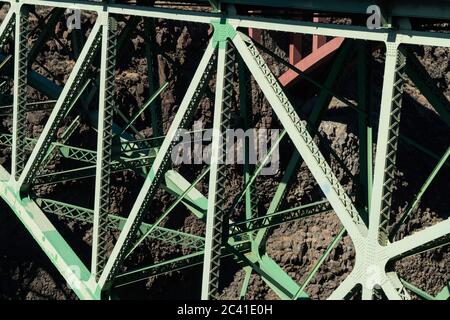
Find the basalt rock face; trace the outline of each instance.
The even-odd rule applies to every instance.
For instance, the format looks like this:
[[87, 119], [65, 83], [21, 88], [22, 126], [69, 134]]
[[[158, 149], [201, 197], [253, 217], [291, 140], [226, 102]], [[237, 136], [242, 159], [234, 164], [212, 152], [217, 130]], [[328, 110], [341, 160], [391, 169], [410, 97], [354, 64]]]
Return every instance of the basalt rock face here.
[[[0, 299], [76, 299], [61, 277], [10, 210], [0, 203]], [[179, 106], [207, 42], [208, 27], [160, 20], [156, 24], [156, 44], [166, 56], [159, 55], [157, 59], [160, 83], [171, 81], [161, 98], [163, 129], [167, 130]], [[302, 283], [342, 226], [333, 211], [274, 227], [267, 240], [266, 252], [296, 283]], [[341, 159], [346, 169], [333, 158], [330, 152], [323, 151], [338, 178], [350, 195], [356, 191], [351, 175], [359, 174], [358, 155], [358, 115], [344, 103], [332, 98], [327, 114], [319, 129], [322, 144], [327, 143]], [[122, 112], [130, 118], [149, 96], [144, 43], [141, 22], [127, 40], [118, 64], [115, 98]], [[402, 133], [422, 143], [440, 156], [450, 143], [449, 131], [414, 85], [407, 81], [402, 118]], [[396, 269], [401, 276], [434, 295], [448, 282], [450, 271], [450, 257], [448, 246], [397, 262]], [[392, 220], [400, 215], [431, 171], [436, 160], [431, 159], [412, 148], [402, 144], [399, 149], [398, 168], [396, 175]], [[119, 291], [123, 298], [199, 298], [202, 267], [193, 269], [162, 276]], [[350, 239], [346, 235], [333, 250], [319, 271], [306, 288], [306, 292], [313, 298], [326, 298], [353, 268], [355, 251]], [[450, 176], [444, 169], [434, 182], [407, 224], [400, 229], [400, 237], [447, 218], [450, 201], [445, 192]], [[64, 84], [75, 62], [68, 53], [71, 46], [71, 37], [61, 21], [55, 29], [58, 41], [48, 40], [39, 57], [57, 83]], [[125, 217], [131, 208], [143, 180], [132, 171], [112, 175], [111, 212]], [[322, 194], [307, 167], [302, 165], [293, 178], [293, 183], [287, 192], [285, 207], [289, 208], [321, 199]], [[415, 51], [430, 74], [450, 96], [449, 49], [427, 48]], [[290, 156], [294, 151], [292, 143], [283, 140], [280, 148], [281, 168], [274, 176], [257, 177], [257, 199], [260, 212], [267, 210]], [[190, 252], [158, 241], [147, 241], [132, 256], [128, 268], [148, 263], [163, 261]], [[51, 217], [52, 221], [65, 236], [74, 239], [72, 243], [88, 266], [92, 231], [88, 225]], [[35, 189], [38, 194], [63, 200], [78, 193], [77, 205], [93, 207], [93, 199], [76, 191], [94, 190], [94, 181], [86, 181]], [[251, 85], [253, 128], [281, 128], [269, 105], [253, 81]], [[166, 226], [199, 235], [204, 234], [204, 224], [180, 206], [162, 223]], [[244, 273], [231, 262], [225, 261], [230, 266], [224, 276], [223, 299], [233, 299], [239, 295]], [[301, 116], [308, 116], [316, 98], [315, 93], [299, 90], [303, 84], [288, 91]], [[252, 274], [247, 299], [278, 299], [258, 275]], [[242, 187], [241, 166], [227, 166], [226, 198], [233, 199]], [[281, 56], [286, 57], [287, 39], [280, 33], [265, 33], [263, 40], [265, 45]], [[95, 148], [96, 132], [83, 124], [70, 142], [85, 148]], [[48, 112], [28, 112], [28, 136], [38, 137], [48, 117]], [[208, 92], [201, 102], [195, 117], [207, 127], [212, 124], [212, 92]], [[339, 82], [336, 91], [355, 101], [354, 77], [355, 70], [350, 68]], [[149, 114], [145, 113], [136, 122], [137, 136], [152, 137]], [[382, 78], [383, 62], [381, 55], [374, 54], [376, 61], [374, 87], [379, 99]], [[169, 207], [174, 198], [160, 191], [151, 206], [161, 212]], [[191, 182], [202, 171], [200, 166], [179, 166], [179, 172]], [[94, 16], [83, 15], [83, 31], [87, 31], [93, 23]], [[4, 148], [0, 153], [0, 161], [7, 164], [10, 160], [10, 151]], [[11, 130], [11, 118], [2, 118], [2, 131]], [[278, 76], [286, 69], [274, 62], [270, 68]], [[30, 88], [30, 101], [38, 101], [44, 98]], [[54, 170], [67, 164], [57, 159], [48, 170]], [[207, 195], [208, 183], [204, 182], [198, 185], [198, 190]], [[234, 105], [232, 124], [239, 124], [238, 111]], [[35, 70], [47, 76], [49, 72], [36, 65]], [[157, 218], [153, 211], [147, 218], [152, 222]], [[233, 213], [233, 218], [239, 218], [241, 211]], [[117, 232], [110, 235], [112, 245]], [[214, 89], [214, 77], [210, 85]], [[125, 26], [119, 23], [119, 30]]]

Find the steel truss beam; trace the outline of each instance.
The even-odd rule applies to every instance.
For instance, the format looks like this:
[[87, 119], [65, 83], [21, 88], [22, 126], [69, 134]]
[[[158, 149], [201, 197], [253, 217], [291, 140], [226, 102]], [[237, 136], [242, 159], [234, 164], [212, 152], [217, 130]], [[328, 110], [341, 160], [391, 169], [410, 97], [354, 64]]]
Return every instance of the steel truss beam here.
[[208, 207], [206, 221], [205, 253], [204, 257], [202, 287], [202, 299], [218, 299], [220, 295], [219, 287], [220, 267], [222, 244], [228, 242], [225, 236], [228, 232], [227, 222], [229, 218], [227, 214], [225, 187], [227, 182], [225, 161], [226, 131], [230, 125], [233, 97], [234, 54], [234, 48], [228, 46], [227, 41], [219, 42], [216, 81], [216, 90], [214, 110], [213, 133], [211, 159], [211, 170], [209, 178], [208, 203]]
[[[199, 250], [203, 249], [204, 245], [204, 239], [201, 237], [157, 226], [154, 228], [152, 224], [142, 223], [139, 233], [146, 235], [149, 229], [155, 229], [152, 233], [147, 236], [150, 239], [156, 240], [190, 249]], [[36, 201], [37, 205], [44, 211], [58, 216], [83, 222], [92, 224], [94, 220], [94, 210], [89, 209], [49, 199], [37, 198]], [[107, 219], [107, 227], [110, 229], [122, 230], [123, 226], [127, 219], [113, 214], [108, 214]]]
[[279, 225], [283, 223], [290, 222], [318, 214], [330, 211], [332, 210], [328, 200], [321, 201], [288, 209], [258, 217], [253, 218], [237, 222], [230, 224], [230, 236], [234, 236], [254, 231]]
[[[344, 233], [348, 233], [355, 246], [356, 258], [354, 269], [329, 299], [345, 298], [357, 284], [362, 284], [362, 299], [373, 299], [377, 283], [389, 299], [409, 299], [407, 291], [419, 292], [396, 275], [391, 268], [392, 261], [448, 244], [449, 218], [395, 242], [389, 242], [388, 215], [392, 193], [391, 184], [397, 146], [402, 89], [405, 72], [410, 76], [444, 120], [448, 122], [448, 103], [411, 54], [403, 51], [401, 44], [437, 45], [450, 47], [450, 34], [387, 29], [372, 31], [361, 27], [236, 15], [233, 10], [214, 13], [91, 2], [39, 1], [40, 5], [62, 8], [75, 8], [97, 12], [98, 17], [63, 90], [51, 85], [27, 68], [34, 59], [39, 45], [46, 38], [43, 33], [30, 54], [27, 50], [28, 7], [36, 4], [34, 0], [11, 1], [11, 8], [0, 28], [0, 45], [4, 44], [14, 31], [15, 50], [13, 118], [13, 136], [0, 135], [1, 142], [12, 146], [12, 166], [11, 175], [0, 167], [0, 186], [1, 194], [55, 265], [66, 280], [76, 279], [73, 289], [81, 299], [103, 299], [110, 289], [159, 275], [203, 264], [202, 299], [219, 298], [220, 262], [225, 255], [233, 256], [246, 272], [241, 294], [243, 298], [252, 272], [257, 272], [282, 299], [306, 298], [305, 288]], [[130, 25], [118, 42], [122, 42], [139, 17], [145, 17], [145, 31], [148, 36], [150, 19], [159, 18], [213, 24], [214, 33], [166, 136], [152, 140], [125, 141], [121, 133], [120, 152], [113, 154], [114, 134], [113, 112], [115, 108], [113, 99], [117, 42], [115, 19], [116, 15], [131, 15]], [[229, 220], [224, 190], [225, 170], [217, 161], [221, 150], [220, 138], [229, 124], [234, 95], [235, 51], [238, 55], [240, 82], [248, 80], [247, 68], [256, 81], [297, 150], [294, 154], [265, 216], [257, 216], [256, 200], [253, 183], [259, 171], [249, 167], [246, 161], [244, 190], [238, 201], [245, 199], [245, 220], [237, 223]], [[317, 104], [307, 122], [299, 117], [255, 44], [237, 29], [248, 27], [279, 31], [356, 39], [361, 41], [344, 40], [324, 85], [319, 84], [320, 91]], [[364, 167], [359, 180], [360, 187], [357, 205], [345, 192], [313, 139], [321, 119], [334, 92], [333, 87], [348, 58], [355, 48], [357, 53], [360, 87], [357, 106], [350, 102], [359, 112], [360, 133], [364, 142], [360, 155]], [[301, 285], [295, 283], [264, 251], [267, 229], [281, 223], [331, 210], [336, 213], [343, 227]], [[216, 66], [216, 78], [213, 146], [208, 199], [202, 195], [191, 185], [168, 171], [172, 149], [179, 140], [180, 129], [189, 127], [192, 117]], [[182, 202], [201, 219], [206, 220], [206, 234], [204, 238], [158, 226], [166, 212], [153, 224], [143, 222], [156, 192], [161, 187], [178, 196], [171, 208]], [[385, 42], [387, 50], [373, 183], [372, 179], [371, 130], [367, 115], [371, 113], [364, 67], [367, 62], [367, 49], [363, 41]], [[36, 199], [37, 204], [29, 197], [32, 185], [84, 178], [95, 176], [95, 204], [93, 210], [47, 199]], [[99, 110], [90, 117], [97, 122], [98, 135], [96, 151], [67, 146], [67, 139], [79, 124], [79, 117], [56, 143], [56, 132], [79, 99], [86, 107], [99, 86]], [[127, 218], [109, 214], [110, 174], [117, 170], [133, 169], [146, 168], [144, 184]], [[68, 218], [92, 224], [94, 232], [91, 270], [87, 269], [40, 209]], [[187, 255], [121, 274], [124, 260], [144, 238], [160, 240], [194, 251]], [[301, 160], [307, 165], [327, 199], [319, 202], [294, 208], [279, 209], [292, 176]], [[58, 98], [41, 136], [35, 141], [26, 137], [25, 117], [30, 108], [26, 100], [27, 81], [36, 84]], [[92, 165], [81, 168], [53, 173], [45, 173], [45, 167], [56, 154]], [[82, 95], [87, 86], [88, 69], [100, 49], [100, 76], [86, 99]], [[157, 123], [160, 115], [154, 109], [153, 99], [164, 89], [156, 90], [153, 78], [150, 92], [151, 120], [157, 136], [163, 135]], [[109, 257], [106, 252], [107, 231], [117, 228], [121, 233]], [[368, 284], [367, 268], [377, 267], [381, 275], [376, 283]], [[147, 43], [146, 56], [149, 67], [148, 73], [154, 77], [154, 58]], [[448, 298], [448, 286], [438, 296]], [[244, 100], [246, 87], [241, 83], [240, 92]], [[447, 159], [447, 154], [438, 164], [440, 169]], [[74, 276], [73, 265], [81, 272]]]

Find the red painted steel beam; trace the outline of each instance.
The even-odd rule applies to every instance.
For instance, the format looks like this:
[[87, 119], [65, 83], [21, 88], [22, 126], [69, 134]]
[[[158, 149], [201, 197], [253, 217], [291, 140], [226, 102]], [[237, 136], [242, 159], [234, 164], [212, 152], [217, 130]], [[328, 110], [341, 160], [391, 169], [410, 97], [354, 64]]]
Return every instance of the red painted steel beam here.
[[[307, 56], [300, 60], [295, 66], [297, 68], [301, 71], [304, 72], [310, 71], [313, 67], [317, 67], [327, 60], [328, 57], [336, 52], [342, 44], [344, 40], [343, 38], [335, 38], [327, 42]], [[282, 86], [287, 87], [295, 83], [299, 76], [297, 72], [293, 70], [288, 70], [278, 78]]]

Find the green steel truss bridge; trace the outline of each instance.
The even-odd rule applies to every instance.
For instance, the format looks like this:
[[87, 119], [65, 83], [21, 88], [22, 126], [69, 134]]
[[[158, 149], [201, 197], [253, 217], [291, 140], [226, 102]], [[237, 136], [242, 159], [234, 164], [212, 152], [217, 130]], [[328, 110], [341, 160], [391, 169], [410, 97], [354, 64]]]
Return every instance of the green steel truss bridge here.
[[[80, 299], [107, 299], [115, 296], [116, 290], [149, 278], [196, 267], [202, 268], [201, 299], [220, 298], [224, 260], [231, 259], [246, 272], [239, 298], [245, 298], [251, 275], [256, 273], [280, 299], [308, 299], [307, 288], [335, 246], [348, 235], [356, 251], [353, 269], [330, 295], [328, 299], [411, 299], [412, 295], [425, 299], [449, 299], [450, 283], [434, 296], [402, 278], [394, 270], [395, 261], [449, 244], [450, 219], [443, 219], [401, 238], [396, 233], [408, 219], [439, 172], [448, 168], [450, 149], [439, 155], [401, 134], [402, 99], [405, 80], [409, 78], [433, 107], [442, 122], [450, 127], [450, 104], [442, 89], [428, 73], [411, 49], [415, 46], [450, 47], [450, 34], [435, 27], [450, 22], [450, 1], [379, 1], [371, 0], [313, 1], [219, 0], [182, 2], [166, 1], [63, 1], [17, 0], [3, 2], [7, 10], [0, 28], [0, 46], [13, 45], [1, 55], [2, 99], [1, 116], [12, 118], [12, 130], [0, 134], [0, 145], [11, 150], [11, 160], [0, 167], [0, 195]], [[171, 163], [171, 152], [180, 139], [180, 129], [191, 128], [198, 105], [206, 95], [213, 103], [212, 158], [221, 158], [220, 138], [231, 125], [232, 112], [238, 111], [244, 129], [252, 126], [249, 82], [252, 78], [271, 107], [283, 132], [267, 155], [283, 140], [290, 140], [294, 148], [292, 154], [281, 153], [287, 165], [274, 192], [263, 194], [271, 201], [267, 209], [258, 207], [255, 196], [258, 176], [265, 163], [250, 165], [247, 157], [243, 166], [242, 187], [231, 203], [224, 197], [227, 180], [225, 166], [212, 161], [194, 181], [188, 181]], [[160, 85], [155, 56], [164, 54], [155, 47], [155, 18], [210, 26], [210, 38], [170, 126], [162, 129], [160, 96], [168, 84]], [[272, 227], [325, 212], [336, 215], [343, 227], [305, 277], [303, 283], [298, 283], [266, 253], [267, 238]], [[317, 138], [317, 132], [332, 98], [346, 102], [358, 118], [359, 172], [353, 179], [357, 192], [350, 195], [333, 170]], [[123, 115], [114, 100], [115, 71], [124, 41], [143, 20], [149, 85], [149, 98], [134, 115]], [[33, 69], [42, 46], [54, 36], [55, 25], [67, 9], [78, 9], [96, 16], [87, 37], [75, 30], [72, 34], [74, 65], [65, 84], [55, 82]], [[407, 143], [429, 155], [435, 167], [400, 216], [391, 217], [396, 211], [391, 207], [398, 144]], [[123, 171], [130, 171], [142, 176], [142, 184], [127, 213], [111, 213], [111, 175]], [[307, 166], [323, 193], [322, 199], [292, 207], [286, 206], [285, 197], [292, 179], [301, 166]], [[182, 248], [179, 257], [133, 268], [127, 267], [127, 259], [147, 238]], [[56, 216], [89, 225], [92, 231], [90, 259], [83, 258], [52, 222]], [[91, 207], [80, 206], [71, 197], [71, 192], [54, 198], [40, 196], [39, 187], [86, 180], [96, 181], [92, 190], [76, 189], [93, 200]], [[200, 235], [164, 227], [164, 221], [176, 207], [182, 207], [205, 224], [205, 233]], [[295, 83], [313, 85], [318, 94], [312, 112], [306, 117], [301, 115], [286, 92]], [[289, 61], [279, 57], [257, 41], [263, 30], [283, 32], [291, 36]], [[370, 81], [372, 52], [378, 49], [384, 53], [384, 72], [379, 103], [370, 103], [374, 86]], [[335, 85], [349, 64], [354, 64], [358, 101], [350, 101], [334, 91]], [[47, 109], [50, 115], [39, 137], [27, 136], [27, 112]], [[82, 124], [91, 126], [97, 134], [96, 148], [88, 149], [74, 143], [72, 137]], [[381, 9], [381, 29], [369, 29], [366, 25], [367, 7], [377, 3]], [[144, 112], [150, 114], [153, 138], [144, 138], [137, 133], [135, 122]], [[148, 213], [156, 208], [151, 203], [164, 192], [176, 200], [154, 218], [148, 219]], [[69, 169], [48, 170], [55, 159], [64, 159], [76, 164]], [[327, 65], [325, 81], [317, 81], [311, 66]], [[42, 102], [29, 102], [28, 95], [30, 87], [49, 99]], [[313, 37], [309, 55], [301, 54], [302, 37]], [[288, 71], [277, 78], [271, 70], [271, 63], [283, 64]], [[30, 41], [31, 19], [37, 19], [42, 31]], [[201, 180], [208, 184], [208, 193], [202, 194], [196, 187]], [[350, 18], [352, 23], [334, 23], [344, 17]], [[46, 16], [36, 14], [43, 8], [48, 8]], [[232, 218], [237, 209], [242, 211], [238, 218]], [[376, 280], [372, 279], [374, 269], [379, 271]], [[126, 25], [119, 30], [118, 21]], [[111, 231], [117, 237], [111, 242]]]

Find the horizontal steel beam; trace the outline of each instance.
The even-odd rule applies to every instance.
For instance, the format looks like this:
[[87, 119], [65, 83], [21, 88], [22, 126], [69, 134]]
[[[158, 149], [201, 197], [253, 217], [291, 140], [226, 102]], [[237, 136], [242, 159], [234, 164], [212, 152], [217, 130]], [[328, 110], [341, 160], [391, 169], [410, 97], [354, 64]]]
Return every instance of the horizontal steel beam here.
[[[450, 47], [450, 34], [434, 32], [423, 32], [407, 30], [379, 29], [371, 30], [364, 26], [356, 26], [329, 24], [296, 20], [253, 17], [229, 14], [227, 17], [227, 22], [234, 27], [251, 28], [307, 34], [312, 34], [319, 35], [385, 42], [392, 41], [394, 38], [396, 43]], [[82, 1], [39, 1], [39, 5], [62, 8], [87, 10], [99, 12], [107, 11], [111, 14], [115, 14], [135, 16], [210, 24], [213, 20], [217, 20], [223, 17], [223, 14], [173, 9], [140, 6], [121, 4], [110, 4]], [[22, 4], [37, 5], [36, 0], [22, 0], [17, 3]], [[441, 11], [443, 15], [442, 19], [449, 20], [448, 11]], [[423, 7], [428, 4], [422, 4], [422, 9], [417, 12], [427, 12]], [[440, 12], [443, 7], [437, 7], [436, 12]], [[444, 2], [445, 6], [449, 4]]]
[[[83, 222], [92, 224], [94, 211], [90, 209], [68, 204], [51, 199], [37, 198], [36, 202], [43, 211], [63, 217]], [[178, 245], [184, 248], [199, 250], [203, 248], [204, 244], [204, 238], [198, 236], [158, 226], [154, 228], [154, 233], [149, 234], [147, 238], [160, 241], [174, 245]], [[108, 228], [112, 229], [121, 230], [127, 219], [113, 214], [108, 214]], [[152, 224], [142, 223], [140, 230], [141, 234], [146, 234], [153, 226]]]
[[333, 210], [327, 199], [317, 202], [288, 209], [263, 216], [247, 220], [234, 223], [230, 225], [230, 236], [234, 236], [257, 230], [275, 226], [283, 223], [290, 222], [325, 212], [331, 211]]

